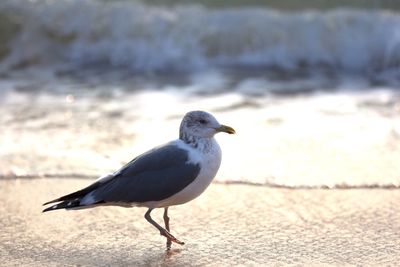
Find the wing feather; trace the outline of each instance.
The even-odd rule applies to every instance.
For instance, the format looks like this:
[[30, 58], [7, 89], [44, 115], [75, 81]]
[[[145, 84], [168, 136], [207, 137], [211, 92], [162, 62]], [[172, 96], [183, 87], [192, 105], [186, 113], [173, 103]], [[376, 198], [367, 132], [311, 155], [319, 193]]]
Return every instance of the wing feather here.
[[189, 152], [171, 143], [152, 150], [136, 158], [115, 173], [114, 177], [94, 190], [90, 195], [94, 202], [104, 201], [105, 202], [124, 202], [131, 203], [138, 202], [157, 201], [165, 199], [180, 191], [192, 182], [197, 176], [200, 170], [200, 164], [194, 164], [189, 162]]

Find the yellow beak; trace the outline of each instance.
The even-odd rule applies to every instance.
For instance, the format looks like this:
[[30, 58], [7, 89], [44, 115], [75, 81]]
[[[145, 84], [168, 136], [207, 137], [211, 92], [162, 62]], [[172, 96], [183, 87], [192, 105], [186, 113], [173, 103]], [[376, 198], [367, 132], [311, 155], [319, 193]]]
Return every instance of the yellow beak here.
[[219, 132], [225, 132], [229, 134], [234, 134], [236, 133], [234, 129], [231, 127], [224, 125], [219, 126], [221, 127], [216, 128], [216, 131]]

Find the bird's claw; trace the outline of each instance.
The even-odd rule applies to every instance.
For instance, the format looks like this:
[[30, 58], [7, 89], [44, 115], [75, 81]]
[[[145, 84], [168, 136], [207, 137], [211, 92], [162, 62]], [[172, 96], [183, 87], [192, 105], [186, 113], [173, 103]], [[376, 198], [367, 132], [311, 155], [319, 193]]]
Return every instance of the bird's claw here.
[[164, 230], [166, 231], [161, 231], [160, 234], [165, 237], [166, 237], [168, 241], [167, 244], [167, 249], [171, 247], [171, 242], [178, 243], [176, 244], [184, 245], [185, 243], [181, 241], [176, 238], [171, 234], [168, 231]]

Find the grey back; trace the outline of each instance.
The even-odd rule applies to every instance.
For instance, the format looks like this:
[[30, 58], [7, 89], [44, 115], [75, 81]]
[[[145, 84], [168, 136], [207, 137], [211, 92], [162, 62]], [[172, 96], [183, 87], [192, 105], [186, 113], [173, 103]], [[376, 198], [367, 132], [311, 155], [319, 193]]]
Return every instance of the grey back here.
[[172, 144], [168, 144], [152, 150], [141, 155], [130, 162], [116, 172], [114, 177], [92, 192], [96, 201], [101, 202], [118, 202], [131, 203], [138, 202], [157, 201], [165, 199], [180, 191], [190, 184], [197, 176], [200, 170], [200, 165], [196, 164], [188, 163], [188, 152]]

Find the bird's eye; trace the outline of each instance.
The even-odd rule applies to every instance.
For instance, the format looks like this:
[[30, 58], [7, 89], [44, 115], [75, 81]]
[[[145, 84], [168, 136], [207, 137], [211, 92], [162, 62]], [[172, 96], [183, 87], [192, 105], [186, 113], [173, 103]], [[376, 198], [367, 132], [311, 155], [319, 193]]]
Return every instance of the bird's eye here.
[[199, 121], [201, 124], [205, 124], [208, 122], [204, 119], [200, 119]]

